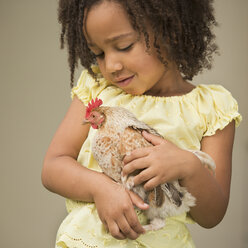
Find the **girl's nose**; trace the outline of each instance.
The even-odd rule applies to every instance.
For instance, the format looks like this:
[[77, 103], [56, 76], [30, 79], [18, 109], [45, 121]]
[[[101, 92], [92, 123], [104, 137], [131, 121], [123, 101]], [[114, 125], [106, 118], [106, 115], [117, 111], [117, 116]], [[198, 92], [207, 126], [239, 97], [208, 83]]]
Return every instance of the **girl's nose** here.
[[110, 73], [114, 73], [123, 69], [123, 65], [121, 61], [118, 56], [113, 55], [110, 55], [106, 56], [105, 54], [105, 64], [106, 72]]

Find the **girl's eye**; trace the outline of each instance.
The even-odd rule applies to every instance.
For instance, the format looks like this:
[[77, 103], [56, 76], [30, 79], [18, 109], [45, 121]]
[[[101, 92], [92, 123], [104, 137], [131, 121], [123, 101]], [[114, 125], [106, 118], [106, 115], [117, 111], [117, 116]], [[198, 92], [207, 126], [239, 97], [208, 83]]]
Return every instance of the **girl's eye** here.
[[127, 51], [132, 48], [133, 44], [132, 42], [129, 46], [123, 48], [119, 48], [118, 50], [123, 51]]
[[[128, 51], [132, 48], [134, 43], [132, 43], [126, 47], [122, 48], [117, 48], [118, 51], [124, 51], [122, 52], [127, 51]], [[104, 57], [104, 52], [101, 53], [97, 54], [93, 54], [95, 53], [92, 54], [96, 57], [94, 58], [103, 59]]]

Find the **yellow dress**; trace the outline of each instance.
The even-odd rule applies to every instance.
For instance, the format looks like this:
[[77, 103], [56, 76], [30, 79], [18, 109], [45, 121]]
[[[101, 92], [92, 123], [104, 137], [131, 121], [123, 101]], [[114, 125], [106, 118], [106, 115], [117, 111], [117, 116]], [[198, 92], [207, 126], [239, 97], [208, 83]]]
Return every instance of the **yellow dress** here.
[[[213, 135], [218, 129], [222, 129], [234, 119], [237, 127], [241, 120], [237, 103], [228, 91], [221, 86], [217, 85], [199, 85], [187, 94], [181, 96], [163, 97], [157, 97], [145, 95], [135, 96], [126, 93], [121, 89], [111, 84], [102, 78], [97, 82], [84, 70], [79, 78], [77, 86], [72, 89], [72, 98], [76, 95], [86, 106], [92, 98], [98, 97], [103, 100], [104, 105], [113, 106], [122, 106], [134, 113], [139, 120], [143, 121], [154, 128], [167, 139], [171, 141], [180, 147], [187, 149], [200, 150], [200, 142], [203, 137]], [[191, 248], [195, 247], [186, 225], [194, 222], [185, 214], [178, 216], [167, 218], [165, 227], [157, 231], [148, 232], [140, 237], [136, 240], [118, 240], [113, 238], [110, 234], [106, 232], [98, 216], [94, 203], [87, 203], [75, 201], [67, 199], [66, 203], [68, 214], [62, 223], [58, 231], [56, 241], [56, 248], [85, 248], [83, 247], [100, 248], [107, 247], [111, 248], [118, 247], [139, 248]], [[78, 157], [78, 162], [92, 170], [101, 171], [98, 165], [94, 159], [91, 150], [91, 141], [96, 131], [91, 128], [88, 137], [82, 147]], [[141, 211], [137, 210], [138, 217], [142, 224], [146, 224], [146, 219], [144, 215]]]

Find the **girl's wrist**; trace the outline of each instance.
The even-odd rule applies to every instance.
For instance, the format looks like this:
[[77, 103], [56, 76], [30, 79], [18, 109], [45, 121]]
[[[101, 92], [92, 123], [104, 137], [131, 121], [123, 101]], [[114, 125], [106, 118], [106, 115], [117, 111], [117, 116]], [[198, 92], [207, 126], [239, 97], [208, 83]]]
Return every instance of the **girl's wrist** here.
[[108, 185], [115, 182], [104, 174], [105, 173], [98, 172], [95, 178], [95, 182], [90, 191], [91, 196], [94, 202], [95, 197], [96, 197], [100, 194], [102, 194], [103, 188], [105, 193], [109, 191], [107, 190], [106, 189], [107, 185]]
[[184, 181], [188, 181], [188, 180], [193, 178], [196, 173], [197, 175], [197, 171], [202, 167], [202, 164], [198, 157], [191, 152], [186, 150], [183, 152], [185, 153], [184, 158], [184, 162], [182, 172], [182, 176], [180, 180], [182, 183], [182, 185]]

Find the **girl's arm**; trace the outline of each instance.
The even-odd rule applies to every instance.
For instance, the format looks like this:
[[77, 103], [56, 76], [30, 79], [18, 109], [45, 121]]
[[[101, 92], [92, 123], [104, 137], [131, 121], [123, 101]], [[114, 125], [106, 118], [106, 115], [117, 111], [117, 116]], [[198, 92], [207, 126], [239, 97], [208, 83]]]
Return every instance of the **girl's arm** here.
[[[51, 191], [72, 199], [77, 200], [83, 199], [87, 201], [92, 201], [92, 193], [96, 185], [88, 179], [99, 174], [92, 171], [88, 171], [85, 167], [79, 165], [76, 160], [81, 147], [87, 136], [90, 127], [82, 124], [85, 113], [85, 106], [75, 97], [64, 119], [55, 134], [49, 147], [46, 155], [44, 161], [42, 173], [42, 182], [45, 187]], [[83, 187], [81, 181], [88, 182], [88, 187]]]
[[216, 164], [216, 174], [214, 177], [211, 172], [210, 174], [208, 169], [204, 169], [201, 165], [194, 164], [188, 169], [189, 176], [182, 180], [182, 184], [186, 186], [191, 193], [197, 198], [197, 205], [191, 209], [190, 213], [194, 220], [203, 227], [210, 228], [215, 226], [223, 219], [228, 205], [229, 199], [231, 179], [232, 153], [235, 130], [235, 122], [233, 121], [222, 130], [218, 130], [215, 135], [203, 138], [201, 144], [202, 150], [211, 156], [214, 160]]
[[47, 189], [68, 198], [75, 200], [91, 202], [95, 202], [99, 216], [105, 226], [115, 238], [122, 239], [127, 237], [131, 239], [136, 239], [144, 230], [140, 224], [133, 207], [133, 202], [138, 207], [142, 209], [147, 209], [142, 200], [136, 195], [127, 191], [108, 177], [101, 173], [88, 169], [77, 162], [77, 158], [82, 145], [87, 137], [89, 129], [89, 125], [81, 125], [85, 115], [85, 105], [75, 96], [65, 117], [54, 136], [46, 154], [44, 161], [42, 173], [42, 182]]
[[131, 155], [125, 157], [124, 161], [125, 165], [123, 170], [125, 174], [129, 174], [137, 169], [144, 169], [141, 173], [134, 178], [135, 185], [145, 182], [144, 189], [149, 190], [162, 183], [168, 182], [179, 179], [181, 185], [186, 187], [197, 199], [196, 206], [191, 209], [190, 213], [193, 219], [199, 224], [204, 227], [209, 228], [213, 227], [221, 221], [225, 214], [229, 199], [231, 172], [232, 151], [235, 128], [234, 120], [222, 130], [218, 130], [215, 135], [203, 138], [201, 144], [201, 150], [207, 153], [212, 157], [216, 164], [216, 177], [208, 169], [203, 166], [198, 158], [192, 153], [179, 148], [170, 142], [156, 136], [146, 133], [142, 135], [155, 146], [142, 149], [138, 149], [132, 152]]

